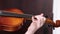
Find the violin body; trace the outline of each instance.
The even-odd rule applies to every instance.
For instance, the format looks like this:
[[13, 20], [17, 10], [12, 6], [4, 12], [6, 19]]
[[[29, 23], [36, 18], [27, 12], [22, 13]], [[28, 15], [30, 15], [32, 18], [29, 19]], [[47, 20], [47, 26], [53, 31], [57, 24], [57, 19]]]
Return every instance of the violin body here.
[[[25, 18], [20, 18], [8, 17], [0, 17], [0, 30], [13, 31], [17, 30], [18, 28], [19, 30], [19, 26], [23, 23], [24, 19]], [[20, 10], [15, 8], [10, 8], [12, 9], [8, 9], [4, 10], [6, 11], [18, 14], [22, 14], [24, 13]]]

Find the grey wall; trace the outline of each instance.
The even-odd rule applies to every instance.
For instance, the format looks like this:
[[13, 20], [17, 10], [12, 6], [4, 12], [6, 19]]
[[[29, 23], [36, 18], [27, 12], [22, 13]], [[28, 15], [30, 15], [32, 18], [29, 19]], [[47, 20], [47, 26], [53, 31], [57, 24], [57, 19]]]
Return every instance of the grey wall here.
[[23, 10], [25, 12], [23, 13], [32, 14], [38, 14], [43, 13], [49, 17], [50, 18], [52, 18], [52, 14], [53, 16], [52, 12], [52, 8], [53, 0], [0, 0], [0, 9], [13, 8], [18, 8]]

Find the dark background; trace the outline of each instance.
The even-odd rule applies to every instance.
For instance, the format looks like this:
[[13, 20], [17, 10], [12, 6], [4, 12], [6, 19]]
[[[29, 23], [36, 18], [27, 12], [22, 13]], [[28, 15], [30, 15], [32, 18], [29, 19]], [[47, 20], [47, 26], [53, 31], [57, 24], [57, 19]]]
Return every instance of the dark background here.
[[[7, 8], [18, 8], [18, 9], [22, 9], [24, 11], [24, 13], [26, 13], [26, 14], [40, 14], [40, 13], [44, 13], [45, 16], [47, 16], [48, 18], [51, 18], [51, 19], [53, 18], [53, 13], [52, 13], [52, 4], [53, 4], [53, 0], [0, 0], [0, 8], [2, 10]], [[46, 34], [52, 34], [52, 28], [48, 26], [45, 24], [45, 26], [42, 27], [40, 30], [37, 31], [36, 34], [39, 34], [40, 33], [40, 34], [44, 34], [45, 32]], [[47, 33], [46, 32], [47, 32]]]

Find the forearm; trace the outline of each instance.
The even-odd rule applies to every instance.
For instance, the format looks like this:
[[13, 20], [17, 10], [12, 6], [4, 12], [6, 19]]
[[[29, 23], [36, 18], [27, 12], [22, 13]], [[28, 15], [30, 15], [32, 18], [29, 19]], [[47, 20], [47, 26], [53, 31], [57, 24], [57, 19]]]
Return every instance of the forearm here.
[[25, 34], [33, 34], [39, 29], [36, 29], [36, 25], [34, 25], [34, 22], [32, 22]]

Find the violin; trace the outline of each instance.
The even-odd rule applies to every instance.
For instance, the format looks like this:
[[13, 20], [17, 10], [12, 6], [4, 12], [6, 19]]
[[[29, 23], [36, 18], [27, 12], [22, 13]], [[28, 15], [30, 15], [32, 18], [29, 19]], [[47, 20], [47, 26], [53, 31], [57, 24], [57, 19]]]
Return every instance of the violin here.
[[[20, 24], [23, 24], [23, 21], [26, 20], [32, 20], [31, 17], [36, 15], [26, 14], [24, 14], [22, 10], [14, 8], [10, 8], [12, 9], [8, 9], [6, 10], [0, 11], [0, 17], [1, 15], [0, 20], [0, 24], [1, 30], [12, 31], [14, 31], [20, 28], [18, 27], [22, 25]], [[46, 18], [46, 21], [45, 22], [52, 25], [54, 27], [60, 27], [60, 20], [56, 20], [56, 23], [52, 22], [54, 21], [49, 18]]]

